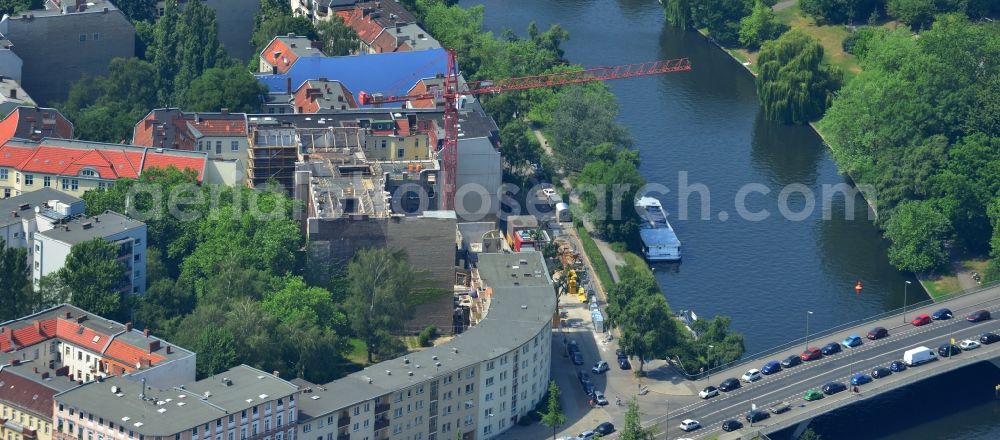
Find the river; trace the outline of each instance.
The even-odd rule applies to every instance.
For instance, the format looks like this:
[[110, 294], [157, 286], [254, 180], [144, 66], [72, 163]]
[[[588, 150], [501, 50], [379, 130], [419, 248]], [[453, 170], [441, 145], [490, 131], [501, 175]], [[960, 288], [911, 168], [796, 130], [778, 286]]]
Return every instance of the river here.
[[[810, 128], [769, 123], [762, 118], [752, 76], [722, 51], [696, 33], [679, 31], [665, 24], [661, 8], [655, 0], [461, 0], [462, 6], [485, 4], [485, 27], [498, 35], [507, 27], [524, 36], [529, 22], [535, 21], [541, 30], [558, 23], [572, 35], [563, 45], [568, 60], [589, 67], [684, 57], [690, 58], [694, 71], [607, 82], [620, 103], [620, 122], [630, 130], [642, 159], [641, 172], [648, 181], [664, 185], [672, 191], [660, 197], [683, 244], [683, 263], [654, 266], [655, 274], [673, 310], [689, 309], [706, 318], [720, 313], [732, 317], [732, 328], [745, 334], [748, 354], [760, 351], [805, 336], [807, 311], [815, 312], [808, 319], [811, 332], [903, 307], [905, 281], [914, 281], [906, 293], [908, 304], [928, 298], [913, 278], [894, 269], [887, 261], [887, 244], [869, 218], [867, 206], [859, 195], [849, 205], [842, 196], [831, 198], [829, 220], [823, 220], [823, 186], [850, 182], [840, 173], [820, 138]], [[689, 184], [704, 183], [710, 194], [709, 220], [703, 220], [698, 195], [690, 196], [687, 220], [679, 216], [679, 176], [684, 173]], [[815, 210], [796, 221], [779, 214], [784, 205], [796, 213], [808, 203], [800, 191], [782, 202], [781, 189], [800, 184], [815, 196]], [[737, 213], [737, 193], [748, 184], [758, 184], [771, 190], [768, 194], [752, 193], [745, 199], [748, 212], [769, 211], [770, 218], [754, 222]], [[960, 427], [935, 423], [923, 427], [952, 439], [982, 438], [982, 429], [963, 435]], [[857, 279], [865, 286], [859, 295], [854, 289]], [[994, 416], [988, 411], [978, 411], [979, 418]], [[994, 423], [993, 433], [1000, 439], [1000, 427]]]

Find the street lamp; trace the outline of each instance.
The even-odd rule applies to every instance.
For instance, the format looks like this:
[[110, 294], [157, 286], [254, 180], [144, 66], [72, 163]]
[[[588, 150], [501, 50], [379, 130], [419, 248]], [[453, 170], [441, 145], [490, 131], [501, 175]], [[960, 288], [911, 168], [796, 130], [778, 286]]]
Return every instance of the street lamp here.
[[708, 345], [707, 348], [707, 382], [710, 382], [711, 368], [711, 364], [710, 360], [711, 350], [715, 347], [712, 345]]
[[805, 350], [808, 350], [809, 346], [808, 347], [809, 335], [809, 316], [813, 314], [813, 312], [811, 311], [807, 311], [806, 320], [806, 327], [805, 346]]
[[907, 297], [907, 293], [908, 287], [911, 283], [911, 281], [906, 280], [904, 286], [904, 294], [903, 315], [903, 321], [904, 325], [907, 322], [906, 317]]

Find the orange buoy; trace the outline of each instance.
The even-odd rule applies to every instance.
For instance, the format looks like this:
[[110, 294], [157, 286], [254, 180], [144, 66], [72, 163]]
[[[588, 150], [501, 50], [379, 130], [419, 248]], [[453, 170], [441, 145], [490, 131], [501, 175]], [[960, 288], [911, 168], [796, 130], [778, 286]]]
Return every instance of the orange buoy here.
[[857, 294], [860, 294], [863, 289], [863, 286], [861, 281], [859, 279], [856, 284], [855, 289]]

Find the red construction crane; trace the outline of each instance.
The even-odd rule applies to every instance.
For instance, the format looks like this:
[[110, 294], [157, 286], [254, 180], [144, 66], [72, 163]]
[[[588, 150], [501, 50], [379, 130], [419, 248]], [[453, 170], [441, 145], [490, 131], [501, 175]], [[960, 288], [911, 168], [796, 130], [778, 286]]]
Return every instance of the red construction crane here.
[[475, 81], [460, 85], [454, 51], [448, 50], [448, 62], [443, 88], [415, 95], [385, 96], [377, 93], [371, 94], [361, 91], [358, 96], [361, 105], [372, 105], [430, 99], [438, 100], [443, 98], [445, 104], [444, 119], [445, 141], [441, 151], [443, 182], [441, 191], [443, 195], [444, 209], [453, 210], [456, 189], [458, 126], [457, 128], [458, 114], [457, 102], [460, 95], [496, 94], [495, 93], [626, 78], [691, 70], [690, 61], [685, 58], [615, 66], [593, 68], [579, 71], [552, 73], [542, 75], [494, 80]]

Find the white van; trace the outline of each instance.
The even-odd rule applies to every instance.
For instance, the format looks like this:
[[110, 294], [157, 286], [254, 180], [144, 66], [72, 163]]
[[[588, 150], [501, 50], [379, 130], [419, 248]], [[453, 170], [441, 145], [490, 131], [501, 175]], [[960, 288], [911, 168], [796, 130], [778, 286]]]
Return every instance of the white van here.
[[936, 360], [937, 356], [934, 351], [926, 347], [921, 346], [921, 347], [914, 348], [906, 351], [903, 356], [903, 362], [908, 366], [915, 366]]
[[571, 215], [568, 203], [560, 202], [555, 205], [556, 219], [557, 222], [567, 222], [571, 221]]

